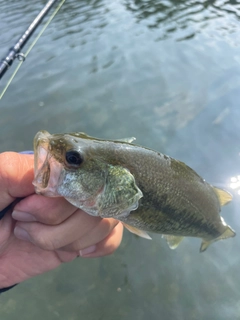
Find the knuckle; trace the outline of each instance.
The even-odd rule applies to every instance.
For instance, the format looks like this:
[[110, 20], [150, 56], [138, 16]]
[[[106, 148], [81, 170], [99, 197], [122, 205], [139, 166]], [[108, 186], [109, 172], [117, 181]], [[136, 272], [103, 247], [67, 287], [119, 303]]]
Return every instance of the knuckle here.
[[102, 222], [102, 231], [104, 235], [105, 233], [105, 237], [109, 235], [114, 229], [115, 229], [116, 225], [120, 222], [114, 219], [103, 219]]
[[36, 238], [35, 236], [35, 241], [34, 241], [36, 245], [42, 249], [47, 250], [52, 250], [54, 249], [52, 243], [48, 240], [43, 237], [39, 236], [37, 236]]
[[84, 247], [81, 242], [82, 241], [78, 240], [61, 248], [61, 250], [63, 250], [69, 252], [76, 252], [82, 250]]
[[1, 184], [9, 186], [8, 185], [10, 180], [9, 177], [10, 173], [11, 175], [11, 170], [10, 165], [11, 167], [11, 162], [9, 161], [9, 157], [8, 153], [5, 152], [0, 154], [0, 165], [1, 169], [3, 166], [4, 170], [1, 170], [0, 175]]
[[112, 245], [108, 245], [106, 248], [105, 246], [104, 255], [110, 255], [114, 253], [118, 247], [116, 244], [110, 244]]
[[42, 249], [51, 251], [56, 249], [55, 246], [54, 242], [43, 232], [39, 231], [38, 232], [34, 232], [34, 234], [32, 236], [33, 241], [35, 245]]
[[116, 251], [117, 247], [118, 246], [111, 245], [113, 246], [109, 246], [107, 249], [107, 255], [109, 255]]
[[19, 203], [19, 207], [21, 206], [29, 209], [37, 219], [38, 220], [46, 224], [55, 225], [59, 224], [61, 221], [61, 217], [60, 212], [57, 207], [55, 202], [51, 201], [51, 199], [44, 197], [40, 195], [35, 194], [30, 196], [26, 199], [26, 198], [21, 202]]
[[60, 218], [59, 213], [54, 210], [54, 211], [49, 210], [47, 213], [46, 218], [44, 219], [46, 219], [48, 224], [53, 225], [59, 225], [57, 224], [61, 223], [61, 216]]

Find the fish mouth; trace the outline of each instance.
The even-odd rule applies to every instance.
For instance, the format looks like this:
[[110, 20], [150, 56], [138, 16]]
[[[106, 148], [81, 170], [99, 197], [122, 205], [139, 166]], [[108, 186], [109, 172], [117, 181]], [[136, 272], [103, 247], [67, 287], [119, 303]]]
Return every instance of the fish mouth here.
[[62, 167], [54, 158], [51, 154], [49, 150], [49, 138], [50, 134], [46, 131], [42, 131], [37, 133], [34, 140], [34, 177], [33, 184], [35, 188], [35, 193], [43, 195], [50, 197], [55, 197], [59, 196], [57, 189], [59, 184], [60, 176], [61, 178]]

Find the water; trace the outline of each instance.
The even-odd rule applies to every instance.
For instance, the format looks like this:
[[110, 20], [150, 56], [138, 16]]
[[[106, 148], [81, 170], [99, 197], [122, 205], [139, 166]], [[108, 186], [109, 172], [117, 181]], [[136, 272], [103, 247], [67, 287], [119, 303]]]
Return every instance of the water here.
[[[228, 188], [232, 176], [239, 176], [240, 68], [240, 40], [239, 31], [240, 1], [146, 1], [142, 0], [88, 1], [68, 0], [32, 51], [0, 103], [0, 151], [13, 150], [17, 151], [32, 148], [32, 138], [38, 130], [45, 129], [51, 132], [84, 131], [90, 135], [106, 138], [116, 138], [136, 136], [138, 143], [158, 150], [184, 161], [210, 182]], [[176, 251], [171, 251], [161, 236], [153, 235], [153, 241], [140, 239], [125, 231], [121, 247], [114, 255], [100, 259], [78, 259], [42, 276], [29, 280], [1, 296], [0, 318], [8, 320], [19, 319], [19, 314], [24, 314], [24, 319], [108, 319], [150, 319], [214, 319], [239, 319], [240, 305], [239, 293], [240, 289], [240, 249], [239, 196], [234, 190], [235, 200], [223, 210], [224, 219], [237, 231], [237, 237], [213, 244], [204, 254], [199, 254], [200, 239], [186, 239]], [[33, 19], [46, 1], [9, 0], [0, 2], [0, 57], [4, 55]], [[1, 81], [2, 89], [12, 70]]]

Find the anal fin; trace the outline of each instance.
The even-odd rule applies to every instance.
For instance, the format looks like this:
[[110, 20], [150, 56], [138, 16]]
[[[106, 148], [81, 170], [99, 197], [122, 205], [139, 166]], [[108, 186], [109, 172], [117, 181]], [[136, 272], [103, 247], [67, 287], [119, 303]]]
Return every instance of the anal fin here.
[[123, 226], [132, 233], [133, 233], [143, 238], [150, 240], [152, 240], [152, 239], [146, 232], [135, 227], [129, 225], [123, 222], [122, 221]]
[[168, 241], [167, 242], [171, 250], [172, 249], [176, 249], [180, 243], [184, 238], [183, 236], [180, 236], [166, 235], [161, 236], [166, 239], [164, 240]]

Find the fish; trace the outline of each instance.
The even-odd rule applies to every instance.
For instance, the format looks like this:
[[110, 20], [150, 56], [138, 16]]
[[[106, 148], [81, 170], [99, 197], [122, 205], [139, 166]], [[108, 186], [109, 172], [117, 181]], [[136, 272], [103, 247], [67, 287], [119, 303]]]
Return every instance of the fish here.
[[224, 220], [220, 215], [221, 207], [232, 201], [232, 195], [228, 192], [211, 185], [207, 182], [192, 169], [184, 163], [159, 152], [133, 143], [134, 137], [116, 140], [106, 140], [89, 136], [83, 132], [51, 134], [46, 131], [39, 131], [34, 138], [34, 184], [36, 193], [49, 197], [63, 197], [72, 204], [90, 215], [105, 218], [113, 218], [119, 220], [131, 232], [143, 238], [150, 239], [149, 232], [161, 234], [166, 240], [171, 249], [175, 249], [185, 237], [194, 237], [202, 239], [200, 252], [204, 251], [215, 241], [236, 236], [235, 232]]

